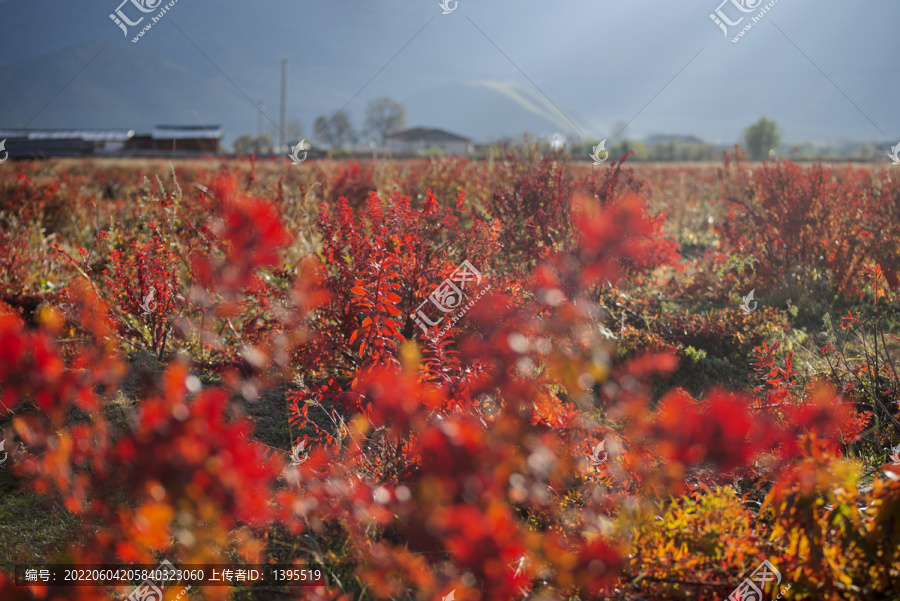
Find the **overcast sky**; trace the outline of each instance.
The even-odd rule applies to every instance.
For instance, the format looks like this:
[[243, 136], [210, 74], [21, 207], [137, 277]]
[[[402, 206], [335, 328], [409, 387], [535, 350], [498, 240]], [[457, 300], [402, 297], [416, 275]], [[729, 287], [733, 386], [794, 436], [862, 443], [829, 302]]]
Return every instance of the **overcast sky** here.
[[[779, 122], [786, 141], [837, 142], [843, 140], [899, 141], [900, 64], [896, 58], [900, 2], [894, 0], [839, 2], [780, 0], [734, 44], [731, 40], [767, 4], [752, 0], [729, 0], [720, 10], [729, 19], [745, 18], [726, 35], [711, 19], [721, 0], [644, 1], [574, 0], [458, 0], [451, 14], [443, 15], [439, 0], [179, 0], [136, 44], [129, 41], [155, 12], [125, 35], [110, 18], [122, 0], [0, 0], [0, 127], [149, 127], [160, 122], [224, 124], [230, 136], [257, 131], [256, 101], [264, 98], [268, 120], [277, 123], [281, 59], [289, 59], [289, 118], [298, 118], [308, 133], [316, 116], [344, 108], [358, 126], [367, 99], [388, 95], [407, 105], [409, 125], [441, 126], [481, 142], [522, 131], [610, 137], [619, 123], [630, 122], [625, 134], [637, 137], [657, 133], [693, 134], [712, 142], [737, 142], [743, 128], [764, 115]], [[128, 1], [121, 11], [134, 21], [143, 14]], [[745, 14], [736, 7], [741, 2], [757, 9]]]

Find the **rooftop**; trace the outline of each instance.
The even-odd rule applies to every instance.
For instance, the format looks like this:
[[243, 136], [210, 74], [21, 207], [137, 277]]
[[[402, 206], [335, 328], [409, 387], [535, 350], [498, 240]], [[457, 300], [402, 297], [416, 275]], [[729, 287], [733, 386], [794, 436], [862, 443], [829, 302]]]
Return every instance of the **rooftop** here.
[[650, 135], [644, 139], [644, 144], [649, 145], [655, 145], [673, 143], [671, 142], [678, 143], [695, 145], [704, 144], [704, 141], [692, 135], [664, 134]]
[[135, 135], [135, 130], [78, 130], [52, 129], [50, 130], [0, 130], [0, 139], [23, 140], [70, 140], [74, 139], [86, 141], [126, 141]]
[[440, 129], [432, 128], [417, 127], [390, 133], [385, 137], [390, 140], [401, 141], [421, 140], [438, 142], [439, 141], [448, 141], [471, 142], [470, 139]]
[[215, 139], [220, 140], [224, 135], [224, 130], [220, 125], [208, 126], [188, 126], [158, 125], [153, 130], [151, 134], [151, 139]]

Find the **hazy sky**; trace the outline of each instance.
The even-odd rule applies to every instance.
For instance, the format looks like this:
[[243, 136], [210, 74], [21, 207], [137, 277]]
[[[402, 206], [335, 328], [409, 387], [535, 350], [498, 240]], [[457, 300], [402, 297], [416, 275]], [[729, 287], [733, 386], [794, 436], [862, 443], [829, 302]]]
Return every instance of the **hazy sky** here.
[[[779, 122], [786, 141], [869, 140], [896, 143], [900, 133], [900, 65], [895, 57], [900, 4], [897, 0], [835, 2], [780, 0], [736, 43], [731, 42], [740, 25], [726, 37], [710, 18], [721, 0], [685, 0], [674, 2], [587, 0], [458, 0], [452, 13], [443, 16], [439, 0], [179, 0], [136, 44], [129, 41], [155, 12], [125, 35], [109, 17], [122, 0], [0, 0], [0, 127], [150, 127], [159, 122], [225, 124], [229, 137], [257, 131], [256, 101], [264, 98], [267, 118], [277, 123], [281, 59], [289, 59], [289, 117], [299, 119], [309, 135], [316, 116], [344, 108], [359, 126], [366, 100], [387, 94], [407, 105], [409, 125], [439, 126], [482, 141], [528, 129], [537, 134], [563, 133], [610, 137], [616, 123], [631, 121], [626, 134], [683, 133], [722, 143], [737, 142], [744, 127], [764, 115]], [[721, 7], [722, 14], [745, 25], [766, 3], [745, 14], [735, 4], [758, 4], [757, 0], [733, 0]], [[121, 11], [135, 21], [142, 14], [128, 1]]]

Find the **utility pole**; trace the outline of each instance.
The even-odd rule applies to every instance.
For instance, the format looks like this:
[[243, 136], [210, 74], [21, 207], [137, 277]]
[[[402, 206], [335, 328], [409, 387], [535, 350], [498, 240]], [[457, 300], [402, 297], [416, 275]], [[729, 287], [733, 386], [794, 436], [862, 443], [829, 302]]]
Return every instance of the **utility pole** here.
[[280, 128], [279, 137], [279, 154], [285, 149], [286, 110], [287, 92], [287, 70], [288, 60], [284, 59], [282, 62], [282, 73], [281, 96]]

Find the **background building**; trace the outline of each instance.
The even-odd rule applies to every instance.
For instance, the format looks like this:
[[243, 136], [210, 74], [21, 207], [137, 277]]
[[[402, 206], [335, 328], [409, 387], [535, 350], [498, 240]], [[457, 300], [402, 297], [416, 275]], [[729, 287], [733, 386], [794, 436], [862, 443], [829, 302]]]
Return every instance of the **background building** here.
[[151, 155], [214, 154], [219, 152], [220, 143], [224, 135], [224, 129], [220, 126], [183, 126], [161, 125], [155, 127], [151, 133], [132, 137], [126, 146], [127, 155]]
[[440, 148], [445, 154], [462, 155], [471, 155], [474, 151], [474, 145], [470, 139], [439, 129], [418, 127], [394, 132], [385, 136], [385, 146], [388, 151], [398, 153], [418, 154], [430, 149]]
[[114, 156], [122, 152], [128, 142], [136, 133], [132, 130], [0, 130], [0, 140], [6, 140], [5, 148], [11, 158], [43, 158], [67, 156]]
[[12, 159], [35, 159], [55, 157], [116, 156], [188, 156], [202, 154], [218, 154], [224, 133], [222, 126], [157, 126], [148, 134], [135, 135], [135, 130], [0, 130], [0, 141], [5, 140], [5, 148]]

